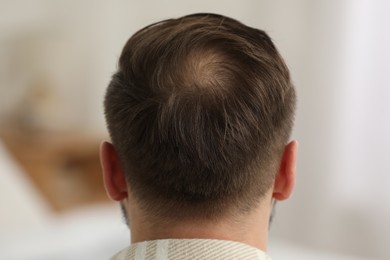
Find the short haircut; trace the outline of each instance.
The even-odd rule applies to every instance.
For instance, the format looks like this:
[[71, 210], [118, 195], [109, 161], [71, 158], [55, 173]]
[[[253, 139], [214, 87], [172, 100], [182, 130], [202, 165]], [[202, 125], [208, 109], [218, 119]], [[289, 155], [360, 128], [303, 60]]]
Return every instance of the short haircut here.
[[255, 206], [272, 186], [280, 163], [282, 153], [291, 133], [295, 107], [295, 91], [290, 79], [288, 68], [269, 37], [264, 31], [249, 27], [233, 19], [221, 15], [200, 13], [162, 21], [148, 26], [135, 33], [125, 45], [119, 60], [118, 70], [113, 76], [107, 90], [104, 103], [106, 120], [111, 138], [134, 196], [144, 210], [151, 216], [168, 219], [181, 219], [185, 218], [208, 219], [218, 218], [228, 213], [247, 212]]

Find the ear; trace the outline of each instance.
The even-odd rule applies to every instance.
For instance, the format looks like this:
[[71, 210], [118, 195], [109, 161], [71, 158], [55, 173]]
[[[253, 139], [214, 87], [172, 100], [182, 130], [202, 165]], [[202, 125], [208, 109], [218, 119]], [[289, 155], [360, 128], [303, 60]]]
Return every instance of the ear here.
[[107, 194], [110, 198], [116, 201], [120, 201], [128, 197], [128, 189], [126, 180], [123, 169], [120, 164], [117, 154], [114, 147], [111, 143], [104, 141], [100, 147], [100, 159], [103, 172], [103, 179]]
[[279, 170], [275, 179], [273, 190], [273, 198], [276, 200], [283, 200], [288, 199], [291, 195], [293, 191], [295, 185], [296, 173], [297, 151], [298, 147], [298, 143], [294, 140], [287, 144], [284, 150], [282, 157], [281, 164]]

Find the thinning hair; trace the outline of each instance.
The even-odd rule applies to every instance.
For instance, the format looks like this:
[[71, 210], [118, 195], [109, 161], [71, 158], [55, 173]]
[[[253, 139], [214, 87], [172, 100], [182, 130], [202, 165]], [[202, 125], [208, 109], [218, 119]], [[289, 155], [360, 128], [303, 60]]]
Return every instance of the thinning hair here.
[[118, 71], [114, 74], [108, 87], [104, 102], [107, 125], [114, 146], [117, 152], [133, 194], [143, 209], [152, 216], [170, 219], [186, 218], [209, 219], [217, 218], [229, 212], [246, 212], [255, 206], [272, 186], [279, 166], [282, 153], [292, 129], [295, 106], [295, 91], [290, 79], [288, 68], [269, 37], [264, 31], [249, 27], [231, 18], [214, 14], [194, 14], [175, 19], [165, 20], [148, 26], [135, 33], [125, 45], [119, 60]]

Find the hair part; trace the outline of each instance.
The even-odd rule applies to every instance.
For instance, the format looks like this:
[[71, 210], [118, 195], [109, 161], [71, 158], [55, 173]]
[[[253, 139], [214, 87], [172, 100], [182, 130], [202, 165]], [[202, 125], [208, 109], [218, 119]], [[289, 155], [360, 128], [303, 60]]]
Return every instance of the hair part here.
[[166, 20], [141, 29], [128, 40], [119, 59], [119, 67], [108, 87], [104, 102], [106, 119], [112, 141], [118, 153], [133, 194], [143, 209], [152, 216], [172, 219], [185, 218], [212, 219], [231, 212], [244, 212], [253, 208], [272, 186], [280, 161], [281, 154], [292, 130], [295, 105], [295, 93], [286, 65], [266, 32], [246, 26], [232, 18], [211, 14], [195, 14], [176, 19]]

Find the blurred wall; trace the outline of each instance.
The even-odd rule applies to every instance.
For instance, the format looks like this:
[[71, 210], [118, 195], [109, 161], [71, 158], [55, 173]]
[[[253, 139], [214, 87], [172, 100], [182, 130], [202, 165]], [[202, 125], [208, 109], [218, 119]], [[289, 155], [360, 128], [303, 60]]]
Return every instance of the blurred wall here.
[[278, 204], [277, 217], [272, 229], [272, 239], [284, 239], [308, 246], [376, 258], [390, 259], [387, 243], [390, 239], [390, 198], [389, 139], [390, 121], [390, 78], [389, 31], [385, 25], [390, 23], [389, 13], [390, 7], [387, 1], [352, 0], [338, 1], [281, 0], [271, 1], [167, 1], [36, 1], [0, 1], [0, 92], [0, 120], [23, 103], [25, 93], [39, 85], [52, 90], [46, 96], [43, 108], [38, 110], [46, 120], [48, 127], [78, 129], [85, 131], [105, 133], [101, 104], [105, 88], [115, 68], [122, 47], [130, 35], [147, 24], [166, 18], [178, 16], [193, 12], [216, 12], [234, 17], [250, 25], [266, 30], [274, 40], [289, 66], [297, 89], [299, 98], [296, 128], [293, 137], [300, 141], [300, 151], [297, 188], [294, 196], [289, 202]]
[[[301, 141], [298, 184], [295, 196], [292, 201], [280, 207], [280, 224], [276, 229], [278, 235], [288, 230], [288, 236], [293, 239], [343, 252], [347, 251], [368, 256], [388, 259], [390, 255], [387, 244], [390, 239], [390, 225], [388, 221], [390, 217], [390, 168], [388, 163], [390, 156], [388, 149], [390, 142], [389, 132], [390, 128], [390, 52], [388, 48], [390, 41], [390, 34], [385, 25], [390, 22], [388, 15], [390, 5], [388, 1], [324, 1], [312, 3], [309, 15], [310, 27], [307, 39], [310, 43], [306, 52], [307, 59], [303, 85], [299, 94], [299, 105], [296, 137]], [[283, 218], [289, 214], [289, 220]]]

